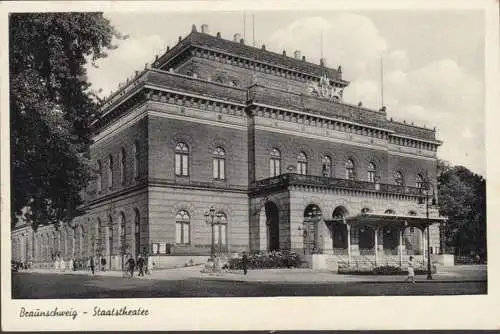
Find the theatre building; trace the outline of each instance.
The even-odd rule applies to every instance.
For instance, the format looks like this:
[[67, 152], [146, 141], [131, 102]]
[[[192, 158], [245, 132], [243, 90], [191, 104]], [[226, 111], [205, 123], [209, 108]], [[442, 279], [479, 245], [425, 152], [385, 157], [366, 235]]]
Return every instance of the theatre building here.
[[340, 66], [332, 68], [322, 60], [320, 64], [310, 63], [298, 50], [290, 54], [269, 52], [265, 47], [251, 47], [237, 34], [229, 39], [210, 33], [206, 25], [194, 26], [188, 35], [122, 84], [105, 102], [92, 125], [93, 135], [91, 154], [95, 176], [82, 193], [85, 213], [66, 226], [42, 226], [34, 233], [21, 223], [12, 233], [13, 260], [32, 261], [33, 266], [51, 266], [54, 260], [105, 258], [107, 268], [120, 268], [125, 254], [153, 256], [159, 267], [206, 262], [213, 247], [217, 254], [229, 255], [246, 251], [292, 250], [300, 254], [309, 265], [315, 268], [334, 268], [340, 263], [355, 265], [360, 263], [401, 265], [410, 254], [420, 262], [429, 248], [435, 261], [441, 261], [440, 228], [445, 219], [439, 216], [437, 207], [431, 205], [436, 188], [436, 152], [441, 143], [433, 129], [388, 119], [386, 108], [375, 110], [342, 102], [343, 89], [350, 89]]

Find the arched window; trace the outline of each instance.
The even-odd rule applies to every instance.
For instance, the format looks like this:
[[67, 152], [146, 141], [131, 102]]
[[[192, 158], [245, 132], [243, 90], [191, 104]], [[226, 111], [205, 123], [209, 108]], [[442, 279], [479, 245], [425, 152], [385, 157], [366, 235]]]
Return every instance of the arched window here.
[[322, 175], [326, 177], [331, 177], [332, 166], [332, 162], [331, 158], [327, 155], [324, 155], [322, 159]]
[[126, 152], [124, 148], [122, 146], [120, 154], [120, 176], [122, 186], [126, 181]]
[[190, 242], [190, 217], [188, 212], [184, 210], [181, 210], [177, 212], [176, 217], [176, 243], [179, 244], [189, 244]]
[[374, 163], [372, 162], [371, 161], [368, 165], [368, 182], [374, 183], [376, 178], [376, 167]]
[[213, 155], [213, 175], [214, 179], [223, 180], [225, 179], [225, 151], [220, 147], [218, 147], [214, 150]]
[[346, 179], [353, 179], [355, 178], [354, 167], [354, 162], [350, 159], [349, 158], [346, 162], [345, 166], [346, 174]]
[[140, 153], [139, 146], [139, 142], [137, 141], [135, 141], [133, 148], [133, 155], [134, 159], [133, 168], [133, 172], [134, 178], [138, 178], [139, 174], [139, 157]]
[[307, 157], [305, 153], [304, 152], [300, 152], [297, 158], [297, 173], [303, 175], [307, 175]]
[[113, 158], [111, 154], [108, 157], [108, 188], [110, 188], [110, 190], [113, 186]]
[[181, 142], [176, 145], [175, 152], [175, 172], [176, 176], [188, 176], [189, 174], [189, 150], [188, 146], [184, 143]]
[[416, 187], [420, 189], [423, 189], [425, 185], [424, 179], [422, 175], [421, 174], [417, 174], [416, 179]]
[[219, 251], [225, 250], [227, 243], [227, 218], [225, 214], [226, 213], [220, 212], [217, 215], [218, 219], [215, 223], [214, 230], [215, 235], [214, 236], [214, 242], [216, 247], [218, 247]]
[[281, 173], [281, 155], [280, 151], [274, 148], [271, 152], [270, 155], [270, 177], [274, 177], [280, 175]]
[[102, 192], [102, 164], [100, 160], [98, 160], [97, 163], [97, 172], [96, 185], [97, 191], [98, 193]]
[[397, 170], [394, 174], [394, 182], [395, 184], [400, 186], [404, 185], [404, 178], [402, 172], [398, 171]]

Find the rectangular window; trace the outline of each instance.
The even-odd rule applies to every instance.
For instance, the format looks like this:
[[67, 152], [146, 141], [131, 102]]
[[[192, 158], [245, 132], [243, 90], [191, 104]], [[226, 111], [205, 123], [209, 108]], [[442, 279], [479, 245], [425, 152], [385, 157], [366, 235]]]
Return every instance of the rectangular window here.
[[219, 159], [219, 179], [224, 180], [225, 178], [225, 164], [223, 159]]
[[175, 174], [177, 175], [181, 175], [181, 155], [177, 154], [175, 156]]
[[187, 176], [189, 175], [188, 170], [188, 155], [183, 155], [182, 164], [182, 174], [183, 176]]
[[218, 161], [219, 160], [215, 159], [213, 161], [213, 178], [216, 179], [218, 178], [218, 172], [219, 174], [218, 167]]
[[181, 222], [177, 222], [176, 227], [176, 243], [178, 244], [183, 243], [182, 234], [182, 224]]

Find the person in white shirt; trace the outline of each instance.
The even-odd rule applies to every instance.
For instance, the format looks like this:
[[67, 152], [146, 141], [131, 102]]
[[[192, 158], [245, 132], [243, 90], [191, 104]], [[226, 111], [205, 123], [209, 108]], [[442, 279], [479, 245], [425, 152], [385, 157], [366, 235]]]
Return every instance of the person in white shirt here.
[[413, 264], [413, 257], [411, 256], [409, 257], [408, 266], [408, 276], [406, 280], [406, 281], [411, 280], [413, 284], [414, 282], [415, 284], [415, 276]]

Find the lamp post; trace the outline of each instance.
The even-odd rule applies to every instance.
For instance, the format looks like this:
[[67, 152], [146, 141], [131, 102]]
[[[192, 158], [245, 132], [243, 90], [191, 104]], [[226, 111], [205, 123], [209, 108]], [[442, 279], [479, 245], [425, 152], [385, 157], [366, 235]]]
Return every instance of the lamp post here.
[[[217, 218], [217, 222], [218, 222], [221, 216], [221, 214], [215, 212], [215, 209], [212, 205], [207, 212], [206, 210], [204, 214], [206, 222], [206, 223], [211, 225], [211, 259], [214, 267], [215, 269], [215, 233], [214, 226], [216, 223], [215, 218]], [[220, 244], [220, 239], [219, 242]]]
[[432, 280], [432, 276], [431, 259], [430, 255], [431, 251], [430, 240], [430, 234], [429, 211], [429, 189], [432, 189], [432, 199], [431, 204], [432, 206], [436, 205], [435, 193], [431, 183], [429, 181], [425, 181], [423, 184], [423, 188], [421, 189], [425, 190], [426, 217], [427, 233], [427, 280]]

